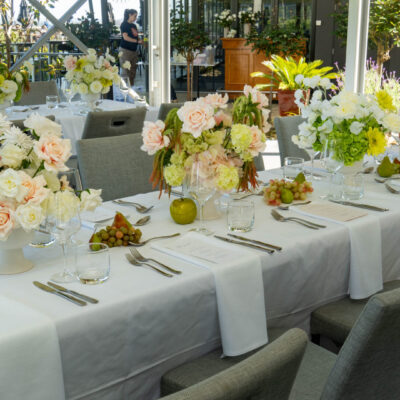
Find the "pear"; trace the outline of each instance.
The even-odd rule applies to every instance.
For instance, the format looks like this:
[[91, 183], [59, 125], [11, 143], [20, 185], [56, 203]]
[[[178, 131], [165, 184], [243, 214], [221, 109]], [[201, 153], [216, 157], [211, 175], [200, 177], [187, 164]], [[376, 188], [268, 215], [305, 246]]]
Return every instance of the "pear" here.
[[385, 156], [381, 163], [378, 167], [377, 170], [378, 174], [382, 177], [390, 177], [395, 173], [397, 172], [397, 166], [394, 165], [390, 160], [388, 156]]
[[306, 180], [304, 173], [300, 172], [295, 178], [294, 181], [299, 183], [300, 184], [305, 182]]

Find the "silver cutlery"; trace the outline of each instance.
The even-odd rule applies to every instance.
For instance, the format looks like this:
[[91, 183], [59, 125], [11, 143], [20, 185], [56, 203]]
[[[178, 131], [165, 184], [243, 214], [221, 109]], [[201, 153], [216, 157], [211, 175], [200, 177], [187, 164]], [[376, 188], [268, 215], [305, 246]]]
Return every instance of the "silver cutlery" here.
[[371, 166], [369, 167], [368, 167], [361, 171], [357, 172], [357, 174], [369, 174], [373, 172], [375, 168], [376, 167]]
[[349, 201], [333, 200], [328, 200], [334, 203], [343, 205], [347, 206], [351, 206], [374, 211], [381, 211], [379, 212], [389, 211], [389, 209], [366, 204], [358, 203], [354, 203]]
[[400, 178], [398, 175], [397, 177], [393, 177], [381, 178], [376, 177], [374, 178], [376, 182], [380, 183], [384, 183], [389, 180], [394, 179], [400, 179]]
[[146, 213], [150, 211], [154, 206], [147, 207], [135, 202], [131, 202], [122, 200], [114, 200], [111, 202], [121, 205], [130, 206], [135, 207], [138, 212], [141, 213]]
[[248, 238], [244, 237], [234, 234], [228, 233], [228, 236], [230, 236], [237, 239], [250, 242], [251, 243], [263, 246], [269, 247], [275, 250], [281, 251], [282, 249], [282, 247], [274, 245], [264, 242]]
[[277, 207], [281, 210], [289, 210], [289, 207], [294, 206], [310, 204], [311, 202], [312, 201], [308, 201], [304, 202], [298, 203], [294, 203], [284, 206], [285, 205], [280, 205]]
[[324, 228], [327, 226], [316, 224], [310, 221], [295, 217], [284, 217], [277, 212], [275, 209], [271, 210], [271, 214], [273, 218], [281, 222], [285, 222], [290, 221], [296, 222], [309, 228], [314, 229]]
[[150, 221], [151, 217], [152, 216], [146, 216], [142, 218], [137, 221], [132, 225], [136, 226], [141, 226], [145, 225]]
[[264, 191], [262, 190], [258, 192], [255, 192], [247, 193], [240, 197], [233, 198], [234, 201], [236, 201], [244, 199], [251, 196], [262, 196], [264, 193]]
[[400, 191], [395, 189], [392, 187], [387, 183], [385, 183], [385, 188], [390, 192], [394, 194], [400, 194]]
[[40, 282], [34, 280], [33, 284], [37, 287], [49, 293], [54, 294], [67, 300], [77, 305], [82, 306], [86, 306], [87, 304], [86, 302], [78, 299], [74, 297], [60, 291], [52, 288]]
[[159, 269], [151, 264], [144, 262], [140, 262], [132, 256], [129, 254], [125, 254], [126, 258], [127, 258], [128, 262], [135, 266], [140, 266], [145, 265], [149, 267], [155, 271], [167, 277], [173, 277], [173, 275], [165, 272]]
[[161, 236], [150, 238], [142, 242], [137, 243], [129, 242], [129, 245], [136, 247], [139, 247], [143, 246], [149, 242], [156, 239], [165, 239], [175, 237], [180, 235], [180, 233], [174, 233], [176, 234]]
[[214, 235], [214, 237], [221, 240], [229, 243], [236, 244], [251, 248], [259, 250], [266, 252], [270, 254], [274, 253], [274, 250], [268, 248], [253, 244], [227, 238], [216, 235]]
[[97, 304], [99, 302], [98, 300], [80, 293], [63, 287], [52, 282], [48, 281], [47, 284], [53, 288], [62, 292], [64, 292], [72, 295], [82, 299], [93, 304]]
[[136, 259], [141, 262], [147, 262], [151, 261], [166, 269], [171, 272], [177, 274], [181, 274], [182, 272], [183, 271], [177, 270], [162, 263], [152, 258], [147, 258], [145, 257], [135, 248], [130, 247], [129, 249], [131, 253], [132, 256]]

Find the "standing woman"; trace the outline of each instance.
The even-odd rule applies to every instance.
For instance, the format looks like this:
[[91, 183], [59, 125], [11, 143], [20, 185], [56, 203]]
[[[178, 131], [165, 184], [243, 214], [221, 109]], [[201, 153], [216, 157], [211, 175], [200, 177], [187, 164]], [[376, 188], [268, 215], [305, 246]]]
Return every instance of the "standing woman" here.
[[122, 68], [122, 76], [129, 76], [130, 84], [133, 86], [136, 73], [137, 63], [138, 59], [137, 48], [138, 43], [140, 43], [137, 27], [135, 23], [138, 13], [135, 9], [126, 9], [124, 13], [124, 19], [120, 27], [121, 31], [122, 38], [120, 44], [120, 51], [122, 54], [120, 57], [120, 63], [121, 67], [127, 60], [131, 63], [130, 69], [126, 69]]

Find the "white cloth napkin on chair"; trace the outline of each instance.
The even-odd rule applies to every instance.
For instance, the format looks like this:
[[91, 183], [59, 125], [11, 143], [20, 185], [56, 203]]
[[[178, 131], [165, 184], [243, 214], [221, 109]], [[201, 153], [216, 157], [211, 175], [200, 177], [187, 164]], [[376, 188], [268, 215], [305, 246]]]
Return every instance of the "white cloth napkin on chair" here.
[[233, 245], [227, 245], [217, 239], [192, 232], [174, 241], [153, 243], [152, 247], [158, 250], [185, 260], [210, 270], [214, 275], [222, 343], [224, 355], [229, 356], [235, 356], [246, 353], [263, 345], [268, 342], [263, 282], [261, 270], [261, 262], [258, 255], [254, 252], [237, 248]]

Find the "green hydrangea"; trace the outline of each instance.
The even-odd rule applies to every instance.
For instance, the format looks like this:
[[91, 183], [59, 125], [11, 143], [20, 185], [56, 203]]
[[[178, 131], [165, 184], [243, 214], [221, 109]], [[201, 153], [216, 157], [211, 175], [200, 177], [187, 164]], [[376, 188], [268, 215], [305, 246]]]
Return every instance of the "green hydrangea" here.
[[234, 150], [239, 154], [244, 153], [249, 147], [252, 142], [252, 134], [249, 126], [242, 124], [234, 124], [231, 129], [231, 142]]
[[173, 186], [181, 186], [185, 176], [185, 169], [181, 166], [180, 165], [170, 164], [164, 168], [164, 177], [168, 185]]
[[223, 191], [230, 191], [238, 186], [239, 182], [239, 177], [237, 168], [233, 167], [229, 167], [224, 165], [219, 165], [217, 169], [217, 175], [216, 184], [219, 189]]

